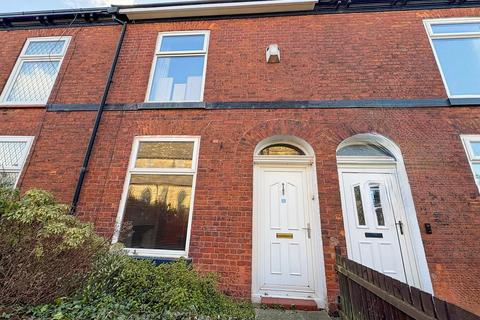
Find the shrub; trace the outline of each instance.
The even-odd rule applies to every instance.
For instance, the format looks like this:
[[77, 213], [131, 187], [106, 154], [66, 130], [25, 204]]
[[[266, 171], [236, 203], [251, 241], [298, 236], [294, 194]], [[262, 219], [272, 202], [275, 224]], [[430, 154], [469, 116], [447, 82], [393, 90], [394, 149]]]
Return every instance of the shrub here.
[[0, 305], [4, 308], [15, 305], [27, 304], [32, 305], [52, 301], [57, 297], [71, 295], [85, 280], [91, 267], [93, 257], [99, 252], [106, 250], [105, 240], [95, 234], [90, 224], [82, 223], [67, 213], [67, 206], [58, 204], [50, 193], [39, 190], [30, 190], [21, 197], [17, 191], [6, 188], [0, 188]]
[[0, 318], [21, 319], [196, 319], [253, 319], [253, 312], [250, 304], [235, 301], [221, 293], [214, 274], [202, 274], [194, 270], [185, 260], [157, 266], [152, 261], [135, 259], [124, 254], [121, 248], [116, 247], [109, 250], [105, 240], [95, 234], [91, 225], [81, 222], [67, 213], [67, 207], [56, 202], [51, 194], [38, 190], [30, 190], [20, 197], [18, 192], [10, 189], [0, 188]]
[[28, 314], [35, 318], [48, 319], [205, 319], [253, 319], [253, 309], [249, 303], [237, 302], [221, 293], [217, 286], [217, 282], [213, 274], [201, 274], [197, 272], [184, 260], [173, 263], [157, 265], [147, 260], [136, 260], [118, 251], [101, 256], [96, 262], [94, 269], [83, 290], [73, 297], [60, 299], [54, 304], [38, 306], [30, 310]]

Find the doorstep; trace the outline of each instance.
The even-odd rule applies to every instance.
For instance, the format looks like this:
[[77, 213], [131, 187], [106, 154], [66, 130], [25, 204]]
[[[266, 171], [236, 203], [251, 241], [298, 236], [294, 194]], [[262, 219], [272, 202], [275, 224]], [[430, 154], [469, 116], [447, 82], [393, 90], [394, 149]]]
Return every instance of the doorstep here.
[[316, 311], [319, 309], [315, 301], [310, 299], [293, 299], [289, 298], [269, 297], [261, 297], [261, 304], [268, 306], [279, 307], [286, 310], [297, 310], [312, 311]]
[[255, 318], [257, 320], [331, 320], [328, 314], [325, 310], [319, 311], [305, 311], [291, 310], [269, 309], [262, 309], [258, 308], [254, 310], [256, 315]]

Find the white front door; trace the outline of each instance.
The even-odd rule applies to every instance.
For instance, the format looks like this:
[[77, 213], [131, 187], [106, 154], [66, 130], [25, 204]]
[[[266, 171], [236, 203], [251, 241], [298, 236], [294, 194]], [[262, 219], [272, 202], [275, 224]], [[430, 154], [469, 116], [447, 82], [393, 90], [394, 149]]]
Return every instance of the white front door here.
[[262, 295], [305, 297], [314, 292], [313, 283], [311, 229], [312, 224], [310, 216], [312, 201], [310, 188], [307, 176], [307, 167], [303, 166], [284, 167], [278, 166], [260, 166], [257, 193], [259, 213], [259, 251], [260, 291]]
[[341, 181], [344, 219], [347, 236], [347, 249], [351, 259], [403, 282], [413, 285], [414, 272], [411, 267], [408, 254], [406, 250], [407, 242], [405, 238], [407, 230], [403, 213], [403, 204], [400, 198], [398, 184], [394, 172], [341, 172]]

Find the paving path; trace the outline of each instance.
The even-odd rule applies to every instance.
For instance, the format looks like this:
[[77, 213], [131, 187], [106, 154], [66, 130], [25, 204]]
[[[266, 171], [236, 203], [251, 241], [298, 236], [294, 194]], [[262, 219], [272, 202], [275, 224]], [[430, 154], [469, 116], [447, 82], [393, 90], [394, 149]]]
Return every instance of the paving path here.
[[256, 320], [331, 320], [326, 311], [292, 311], [288, 310], [268, 309], [256, 309]]

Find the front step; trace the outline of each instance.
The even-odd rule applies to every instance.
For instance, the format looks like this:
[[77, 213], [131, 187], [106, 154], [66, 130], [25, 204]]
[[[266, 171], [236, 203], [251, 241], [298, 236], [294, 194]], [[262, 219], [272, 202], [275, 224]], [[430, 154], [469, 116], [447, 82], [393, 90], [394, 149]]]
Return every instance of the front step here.
[[255, 315], [255, 320], [331, 320], [327, 312], [323, 310], [321, 311], [299, 311], [289, 310], [267, 309], [256, 309], [255, 311], [256, 317]]
[[279, 306], [284, 309], [289, 310], [295, 310], [314, 311], [318, 310], [318, 307], [314, 300], [302, 299], [279, 298], [269, 297], [261, 297], [261, 304], [268, 306]]

